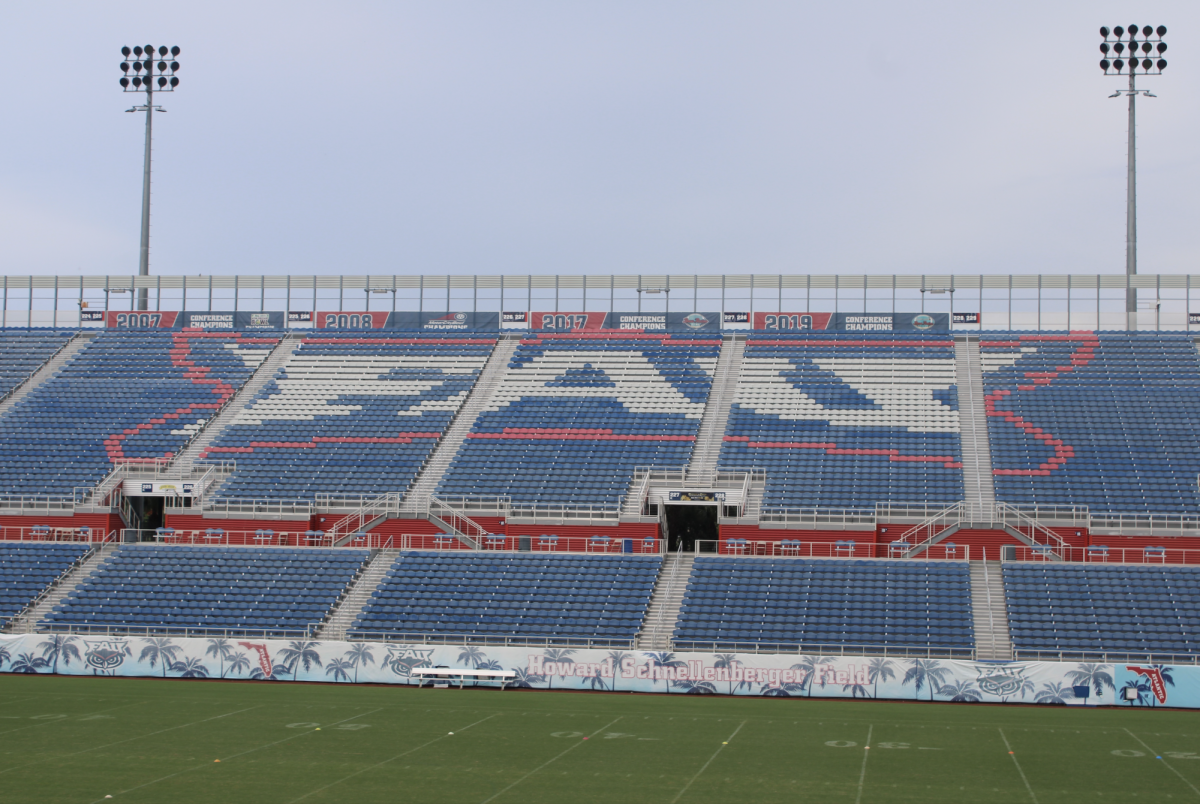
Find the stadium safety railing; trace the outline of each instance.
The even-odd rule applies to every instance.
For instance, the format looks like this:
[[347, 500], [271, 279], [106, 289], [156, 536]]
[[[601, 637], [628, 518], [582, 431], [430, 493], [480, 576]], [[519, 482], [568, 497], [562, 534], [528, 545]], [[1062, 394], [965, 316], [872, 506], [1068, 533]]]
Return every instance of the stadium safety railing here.
[[433, 645], [474, 645], [530, 647], [610, 648], [633, 649], [635, 640], [631, 638], [627, 639], [584, 637], [574, 637], [567, 635], [541, 636], [513, 636], [457, 633], [385, 632], [348, 629], [346, 636], [347, 641], [357, 641]]
[[1013, 647], [1013, 661], [1072, 661], [1103, 664], [1110, 663], [1123, 663], [1149, 665], [1191, 665], [1200, 664], [1200, 654], [1187, 654], [1148, 652], [1125, 652], [1054, 650], [1037, 650]]
[[781, 528], [807, 529], [868, 530], [874, 529], [877, 519], [876, 513], [862, 509], [812, 508], [772, 508], [763, 508], [758, 517], [759, 524], [765, 526], [775, 526]]
[[902, 659], [959, 659], [974, 660], [976, 650], [972, 647], [950, 646], [913, 646], [846, 643], [789, 642], [785, 643], [727, 640], [701, 640], [673, 639], [671, 645], [677, 651], [802, 654], [824, 657], [855, 656], [888, 657]]
[[1118, 534], [1160, 536], [1200, 536], [1200, 516], [1188, 515], [1127, 514], [1093, 514], [1090, 519], [1090, 529], [1095, 530], [1111, 530]]
[[[643, 555], [662, 555], [666, 541], [656, 537], [637, 538], [596, 535], [587, 537], [560, 537], [552, 533], [544, 534], [491, 534], [483, 537], [477, 550], [540, 553], [638, 554]], [[393, 546], [405, 550], [438, 550], [459, 551], [475, 549], [451, 533], [434, 534], [401, 534]], [[367, 547], [374, 547], [369, 538], [373, 534], [365, 534], [368, 538]]]
[[302, 639], [314, 637], [320, 627], [320, 623], [313, 623], [302, 629], [266, 628], [216, 628], [150, 625], [128, 625], [48, 622], [44, 621], [38, 625], [38, 630], [51, 633], [62, 633], [135, 637], [204, 637]]
[[113, 543], [119, 539], [119, 532], [115, 530], [105, 532], [104, 528], [93, 528], [88, 526], [72, 527], [41, 525], [32, 525], [28, 526], [0, 526], [0, 540], [7, 541], [50, 542], [79, 542], [93, 544]]
[[1130, 547], [1112, 547], [1101, 545], [1047, 549], [1041, 546], [1013, 545], [1001, 552], [1004, 561], [1047, 563], [1068, 562], [1106, 564], [1200, 565], [1200, 549], [1176, 548], [1165, 545]]
[[911, 544], [902, 542], [884, 543], [868, 543], [845, 540], [829, 542], [794, 539], [770, 540], [753, 540], [737, 538], [715, 540], [696, 540], [694, 550], [696, 555], [718, 555], [725, 557], [829, 558], [836, 559], [843, 558], [933, 560], [968, 561], [972, 556], [970, 545], [961, 545], [948, 541], [932, 545], [910, 559]]

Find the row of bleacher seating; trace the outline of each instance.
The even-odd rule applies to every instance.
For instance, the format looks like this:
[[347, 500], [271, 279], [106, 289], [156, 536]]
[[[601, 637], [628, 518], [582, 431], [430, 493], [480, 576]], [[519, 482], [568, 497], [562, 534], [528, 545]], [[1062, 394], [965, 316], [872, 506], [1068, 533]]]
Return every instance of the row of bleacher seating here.
[[547, 556], [525, 553], [455, 555], [450, 553], [415, 551], [399, 556], [356, 621], [353, 632], [361, 636], [399, 634], [530, 639], [558, 642], [628, 643], [638, 634], [661, 563], [660, 557], [608, 556]]
[[150, 459], [172, 456], [236, 391], [278, 342], [275, 336], [191, 332], [109, 331], [100, 333], [53, 376], [33, 390], [0, 419], [0, 489], [7, 493], [60, 496], [72, 495], [76, 487], [92, 487], [110, 471], [115, 460], [123, 458]]
[[[969, 573], [964, 561], [701, 557], [695, 561], [673, 637], [676, 650], [861, 650], [968, 655], [974, 641]], [[409, 551], [400, 554], [363, 609], [351, 632], [357, 638], [471, 639], [484, 638], [552, 644], [629, 644], [641, 629], [662, 561], [654, 556]], [[214, 632], [300, 634], [325, 619], [364, 565], [369, 552], [355, 549], [176, 547], [124, 545], [74, 587], [40, 624], [41, 629], [129, 633]], [[1200, 567], [1008, 562], [1002, 575], [1013, 643], [1019, 658], [1088, 657], [1176, 660], [1181, 656], [1200, 656]], [[0, 620], [11, 618], [86, 554], [87, 545], [52, 543], [0, 543]]]
[[937, 650], [968, 655], [974, 646], [969, 573], [965, 563], [875, 560], [720, 558], [701, 557], [695, 561], [674, 635], [677, 649], [743, 650], [753, 648], [787, 650], [842, 645], [880, 648]]
[[1192, 339], [1183, 333], [1076, 333], [1069, 335], [1035, 335], [1011, 333], [981, 334], [984, 381], [990, 409], [988, 424], [997, 498], [1009, 503], [1047, 505], [1085, 505], [1094, 513], [1200, 514], [1200, 493], [1195, 482], [1200, 469], [1200, 356]]
[[637, 467], [680, 468], [687, 466], [707, 400], [721, 344], [716, 340], [698, 340], [691, 336], [612, 333], [603, 337], [530, 337], [521, 342], [488, 408], [481, 412], [438, 487], [439, 494], [446, 496], [508, 496], [516, 504], [618, 506]]
[[351, 498], [406, 490], [473, 387], [495, 344], [495, 339], [433, 336], [403, 337], [317, 331], [307, 336], [269, 383], [249, 402], [206, 454], [210, 459], [235, 458], [239, 470], [218, 490], [218, 497], [230, 499], [311, 499], [318, 493]]
[[0, 628], [17, 615], [46, 590], [50, 585], [79, 560], [91, 549], [88, 545], [65, 543], [0, 543]]
[[719, 459], [722, 470], [766, 469], [767, 484], [762, 503], [764, 510], [805, 507], [873, 509], [878, 502], [951, 503], [962, 499], [963, 492], [953, 344], [948, 335], [811, 333], [801, 335], [753, 332], [749, 337]]
[[367, 551], [348, 549], [189, 547], [123, 545], [77, 585], [42, 622], [51, 629], [103, 629], [116, 633], [154, 629], [253, 632], [288, 634], [310, 633], [313, 625], [322, 622], [370, 555]]
[[1045, 564], [1005, 564], [1003, 576], [1011, 636], [1016, 651], [1071, 654], [1096, 653], [1139, 656], [1156, 655], [1163, 657], [1200, 654], [1200, 567], [1147, 567], [1132, 565]]
[[4, 396], [22, 383], [35, 372], [73, 337], [73, 332], [34, 329], [30, 330], [0, 330], [0, 397]]

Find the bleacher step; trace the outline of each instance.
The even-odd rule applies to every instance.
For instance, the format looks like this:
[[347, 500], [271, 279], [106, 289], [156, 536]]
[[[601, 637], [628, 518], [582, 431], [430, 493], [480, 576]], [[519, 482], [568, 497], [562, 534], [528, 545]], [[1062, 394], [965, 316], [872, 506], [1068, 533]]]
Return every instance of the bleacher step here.
[[[214, 443], [242, 410], [277, 373], [295, 353], [303, 339], [303, 335], [298, 333], [285, 334], [241, 387], [180, 453], [172, 463], [172, 467], [191, 470], [202, 452]], [[217, 488], [208, 489], [207, 496], [213, 496]]]
[[680, 610], [694, 561], [694, 555], [677, 552], [664, 562], [654, 588], [643, 625], [635, 643], [636, 650], [669, 651], [672, 636], [679, 618]]
[[976, 659], [980, 661], [1012, 661], [1013, 654], [1001, 570], [1001, 561], [970, 561], [972, 610], [976, 648]]
[[96, 332], [78, 333], [65, 344], [38, 369], [10, 392], [0, 403], [0, 417], [5, 414], [44, 382], [49, 379], [91, 342]]
[[104, 544], [87, 554], [83, 560], [62, 574], [39, 599], [34, 602], [33, 606], [9, 623], [7, 630], [12, 633], [19, 634], [35, 633], [37, 624], [59, 604], [65, 596], [73, 590], [78, 583], [86, 578], [116, 550], [117, 544]]
[[713, 381], [687, 472], [689, 477], [703, 477], [716, 470], [733, 399], [740, 377], [746, 343], [746, 335], [727, 335], [723, 338], [721, 348], [714, 371]]
[[482, 370], [466, 401], [461, 405], [451, 423], [410, 487], [402, 503], [402, 511], [414, 512], [416, 502], [436, 493], [439, 484], [481, 412], [490, 402], [494, 392], [502, 381], [511, 359], [520, 343], [519, 337], [502, 338], [498, 341]]
[[979, 339], [975, 336], [956, 336], [954, 342], [955, 366], [965, 497], [968, 513], [987, 511], [995, 505], [995, 496], [981, 364]]
[[354, 580], [346, 593], [324, 624], [318, 629], [317, 638], [324, 640], [344, 640], [347, 632], [359, 616], [399, 554], [400, 549], [380, 549], [373, 555], [360, 575]]

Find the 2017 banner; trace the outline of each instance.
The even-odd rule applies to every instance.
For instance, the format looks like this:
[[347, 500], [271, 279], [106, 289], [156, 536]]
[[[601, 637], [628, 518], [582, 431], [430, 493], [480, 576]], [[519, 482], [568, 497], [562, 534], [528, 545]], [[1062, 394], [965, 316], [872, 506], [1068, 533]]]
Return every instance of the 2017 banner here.
[[719, 332], [721, 325], [721, 314], [716, 312], [659, 312], [655, 313], [621, 312], [560, 312], [534, 311], [529, 314], [529, 329], [562, 332], [581, 332], [605, 330], [619, 330], [653, 332]]

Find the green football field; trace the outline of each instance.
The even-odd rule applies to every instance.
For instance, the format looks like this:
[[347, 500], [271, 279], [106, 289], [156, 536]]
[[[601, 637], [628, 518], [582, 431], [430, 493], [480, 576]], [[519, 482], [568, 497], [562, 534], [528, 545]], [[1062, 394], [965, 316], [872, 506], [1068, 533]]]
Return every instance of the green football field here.
[[656, 802], [1080, 802], [1187, 801], [1200, 799], [1200, 714], [1185, 711], [917, 704], [862, 701], [599, 694], [255, 683], [233, 683], [0, 675], [0, 802], [172, 802], [283, 804], [290, 802]]

